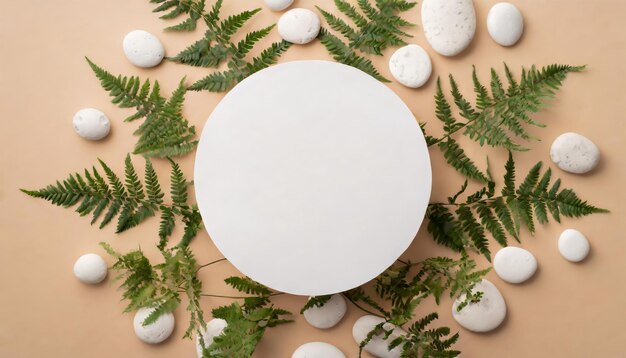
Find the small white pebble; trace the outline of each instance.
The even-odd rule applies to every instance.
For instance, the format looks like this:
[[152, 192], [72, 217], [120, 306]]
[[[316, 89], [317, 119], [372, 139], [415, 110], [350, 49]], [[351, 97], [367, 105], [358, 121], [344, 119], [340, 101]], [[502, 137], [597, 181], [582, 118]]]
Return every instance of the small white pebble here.
[[162, 44], [158, 38], [150, 33], [142, 30], [135, 30], [126, 35], [123, 41], [123, 49], [126, 56], [129, 61], [136, 66], [144, 68], [156, 67], [164, 58], [164, 49]]
[[296, 44], [306, 44], [314, 40], [317, 36], [321, 28], [321, 24], [319, 16], [317, 14], [310, 10], [302, 8], [295, 8], [284, 13], [280, 18], [277, 25], [278, 31], [283, 40]]
[[400, 48], [394, 52], [389, 61], [389, 68], [392, 75], [397, 81], [405, 86], [412, 88], [418, 88], [425, 84], [431, 76], [432, 70], [432, 64], [428, 53], [422, 47], [412, 44]]
[[456, 299], [452, 307], [453, 318], [462, 326], [471, 331], [480, 333], [494, 330], [504, 321], [507, 311], [505, 300], [495, 285], [485, 278], [472, 289], [472, 292], [484, 292], [480, 301], [476, 303], [470, 303], [460, 311], [456, 311], [459, 304], [464, 301], [466, 296], [462, 295]]
[[333, 327], [339, 323], [346, 313], [347, 307], [345, 299], [339, 294], [336, 294], [330, 297], [332, 298], [321, 307], [313, 307], [306, 310], [303, 314], [307, 322], [314, 327], [321, 329], [327, 329]]
[[136, 336], [143, 342], [151, 344], [157, 344], [166, 340], [173, 332], [175, 324], [175, 319], [173, 313], [167, 313], [162, 315], [154, 322], [145, 326], [142, 324], [154, 309], [155, 308], [141, 308], [136, 312], [133, 323]]
[[268, 8], [274, 11], [281, 11], [287, 8], [293, 4], [294, 0], [264, 0], [265, 3]]
[[107, 264], [99, 254], [89, 253], [78, 258], [73, 267], [74, 274], [81, 282], [89, 284], [96, 284], [102, 282], [106, 278], [108, 270]]
[[311, 342], [302, 345], [298, 348], [294, 352], [291, 358], [347, 358], [339, 349], [332, 345], [327, 343], [321, 342]]
[[524, 26], [523, 16], [517, 7], [510, 3], [502, 2], [494, 5], [490, 10], [487, 17], [487, 29], [492, 39], [497, 43], [503, 46], [511, 46], [517, 43], [521, 37], [523, 32]]
[[[203, 331], [202, 336], [204, 346], [208, 349], [213, 342], [215, 337], [219, 336], [224, 330], [227, 326], [227, 323], [224, 319], [215, 318], [207, 322], [206, 330]], [[200, 341], [200, 337], [196, 336], [196, 349], [198, 358], [203, 358], [202, 345]]]
[[589, 243], [587, 239], [580, 231], [573, 229], [568, 229], [563, 231], [558, 240], [558, 248], [561, 255], [567, 260], [573, 262], [579, 262], [583, 260], [588, 256], [590, 249]]
[[581, 174], [586, 173], [594, 169], [597, 165], [600, 159], [600, 153], [598, 147], [589, 139], [577, 133], [569, 132], [561, 135], [554, 140], [550, 150], [550, 155], [553, 162], [561, 169], [568, 172], [576, 174]]
[[493, 264], [494, 269], [499, 277], [503, 280], [510, 283], [521, 283], [532, 277], [536, 271], [537, 267], [537, 261], [532, 253], [524, 249], [517, 247], [508, 246], [499, 250], [494, 257]]
[[[372, 338], [364, 348], [365, 351], [377, 357], [384, 358], [400, 358], [402, 351], [402, 347], [398, 346], [391, 350], [388, 349], [390, 343], [395, 339], [406, 334], [406, 332], [400, 328], [389, 323], [385, 323], [383, 327], [387, 330], [392, 330], [392, 332], [387, 339], [382, 335], [377, 335]], [[385, 321], [383, 318], [372, 315], [365, 315], [358, 319], [355, 323], [352, 331], [353, 337], [358, 346], [363, 341], [364, 341], [369, 333], [373, 330], [375, 326]]]
[[78, 111], [73, 118], [73, 127], [77, 134], [83, 138], [96, 141], [105, 138], [109, 133], [111, 127], [109, 118], [102, 112], [93, 108], [85, 108]]

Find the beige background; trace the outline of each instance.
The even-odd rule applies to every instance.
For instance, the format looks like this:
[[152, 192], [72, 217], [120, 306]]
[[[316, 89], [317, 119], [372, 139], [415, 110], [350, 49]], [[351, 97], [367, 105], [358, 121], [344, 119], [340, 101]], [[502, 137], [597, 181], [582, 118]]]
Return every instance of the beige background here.
[[[140, 27], [159, 36], [171, 56], [201, 36], [201, 30], [190, 34], [162, 33], [166, 23], [150, 12], [153, 6], [144, 0], [128, 1], [116, 0], [2, 1], [0, 16], [0, 144], [0, 353], [0, 357], [194, 357], [193, 342], [180, 340], [187, 318], [182, 309], [177, 312], [178, 324], [173, 337], [161, 346], [148, 346], [134, 338], [131, 315], [120, 314], [124, 305], [111, 279], [96, 287], [81, 285], [72, 275], [73, 260], [87, 252], [103, 253], [96, 243], [106, 240], [123, 252], [140, 246], [153, 257], [158, 220], [154, 218], [125, 234], [115, 236], [112, 225], [100, 231], [72, 212], [24, 196], [17, 188], [38, 188], [95, 163], [99, 157], [119, 171], [136, 138], [131, 135], [135, 125], [120, 122], [130, 111], [114, 108], [83, 59], [85, 55], [112, 72], [159, 79], [166, 94], [173, 90], [181, 77], [187, 75], [190, 84], [207, 72], [166, 62], [154, 69], [140, 70], [127, 62], [120, 46], [125, 33]], [[450, 300], [445, 299], [438, 308], [431, 302], [420, 308], [420, 314], [434, 309], [441, 313], [440, 325], [449, 325], [463, 334], [457, 346], [465, 357], [626, 357], [626, 302], [625, 219], [623, 183], [626, 176], [626, 120], [626, 34], [623, 17], [626, 12], [626, 1], [538, 0], [514, 1], [525, 15], [526, 29], [523, 39], [513, 48], [501, 48], [488, 37], [484, 22], [492, 1], [476, 1], [478, 25], [476, 38], [468, 50], [455, 58], [444, 58], [430, 50], [420, 29], [419, 6], [408, 13], [408, 17], [419, 25], [410, 31], [416, 36], [412, 41], [425, 47], [432, 57], [435, 75], [455, 74], [465, 93], [470, 93], [471, 65], [475, 64], [484, 80], [491, 65], [500, 69], [504, 60], [519, 74], [520, 65], [559, 63], [588, 64], [587, 72], [571, 75], [553, 106], [535, 117], [550, 127], [532, 131], [545, 140], [531, 144], [531, 152], [517, 154], [521, 174], [538, 160], [549, 161], [549, 145], [557, 135], [566, 131], [578, 131], [597, 143], [603, 154], [601, 166], [590, 175], [578, 176], [556, 171], [566, 186], [575, 188], [583, 197], [612, 210], [612, 214], [540, 227], [534, 238], [524, 233], [523, 246], [535, 254], [541, 266], [535, 278], [523, 285], [508, 285], [491, 273], [488, 277], [501, 289], [509, 308], [509, 316], [501, 328], [491, 334], [472, 334], [459, 327], [450, 316]], [[296, 323], [268, 331], [254, 357], [287, 357], [303, 342], [319, 340], [336, 344], [351, 358], [358, 354], [351, 336], [352, 323], [362, 314], [353, 307], [340, 325], [328, 331], [315, 330], [296, 315]], [[113, 131], [105, 141], [96, 143], [83, 140], [73, 132], [71, 121], [74, 112], [83, 107], [99, 107], [113, 120]], [[582, 230], [591, 241], [592, 254], [584, 263], [572, 264], [559, 257], [556, 245], [557, 236], [566, 226]], [[441, 128], [434, 118], [433, 79], [424, 88], [412, 91], [392, 82], [391, 86], [421, 120], [429, 122], [431, 132]], [[222, 95], [218, 94], [189, 93], [184, 112], [199, 131]], [[432, 151], [435, 180], [433, 200], [443, 199], [461, 184], [463, 179], [444, 165], [439, 151]], [[228, 293], [221, 279], [237, 272], [226, 262], [201, 271], [206, 293]], [[423, 230], [404, 256], [413, 260], [451, 252], [437, 247]], [[280, 61], [329, 58], [321, 44], [292, 48]], [[204, 231], [192, 244], [201, 264], [221, 257]], [[224, 15], [263, 4], [262, 0], [229, 0], [224, 7]], [[245, 29], [256, 29], [275, 22], [280, 15], [266, 10], [254, 18]], [[297, 313], [306, 298], [281, 296], [274, 302]], [[296, 6], [333, 8], [331, 0], [296, 0]], [[497, 176], [501, 175], [505, 154], [497, 151], [491, 157]], [[386, 64], [392, 50], [375, 62], [384, 75], [390, 77]], [[180, 160], [186, 173], [192, 176], [193, 154]], [[206, 311], [227, 301], [207, 298], [203, 302]], [[483, 158], [483, 149], [471, 143], [468, 150], [475, 158]], [[167, 164], [157, 161], [157, 169], [166, 179]], [[143, 165], [141, 158], [133, 158], [138, 167]], [[478, 257], [481, 267], [489, 264]], [[275, 31], [270, 40], [279, 38]]]

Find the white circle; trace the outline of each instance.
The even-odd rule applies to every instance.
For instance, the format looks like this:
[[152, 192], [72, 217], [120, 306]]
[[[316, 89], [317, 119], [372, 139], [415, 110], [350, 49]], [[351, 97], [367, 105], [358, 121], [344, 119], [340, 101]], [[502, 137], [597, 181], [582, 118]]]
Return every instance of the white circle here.
[[167, 313], [163, 314], [153, 323], [144, 326], [143, 323], [147, 317], [151, 314], [154, 308], [141, 308], [135, 314], [133, 322], [134, 330], [137, 337], [143, 342], [151, 344], [157, 344], [166, 340], [173, 332], [175, 325], [175, 319], [173, 313]]
[[164, 50], [163, 46], [158, 38], [149, 32], [142, 30], [135, 30], [126, 35], [123, 41], [123, 46], [124, 52], [128, 60], [136, 66], [144, 68], [154, 67], [161, 63], [164, 57]]
[[101, 256], [93, 253], [89, 253], [78, 258], [73, 267], [74, 274], [81, 282], [89, 284], [96, 284], [102, 282], [106, 278], [108, 270], [107, 264]]
[[277, 28], [280, 35], [283, 40], [296, 44], [306, 44], [314, 40], [318, 35], [321, 28], [321, 24], [319, 16], [314, 12], [308, 9], [300, 8], [295, 8], [284, 13], [280, 18], [277, 24]]
[[249, 277], [274, 289], [291, 294], [313, 296], [342, 292], [360, 285], [374, 278], [392, 264], [412, 242], [423, 220], [431, 189], [430, 159], [424, 137], [411, 111], [391, 90], [370, 76], [352, 67], [327, 61], [297, 61], [274, 66], [261, 71], [241, 82], [217, 106], [203, 130], [195, 160], [195, 182], [196, 196], [206, 229], [218, 248], [232, 264]]
[[394, 52], [389, 61], [389, 68], [391, 73], [396, 80], [403, 85], [412, 88], [418, 88], [425, 84], [430, 77], [432, 72], [432, 64], [428, 53], [419, 45], [412, 44], [400, 48]]
[[561, 255], [567, 260], [573, 262], [579, 262], [585, 259], [589, 255], [590, 247], [588, 240], [580, 231], [573, 229], [568, 229], [563, 231], [558, 240], [558, 248]]

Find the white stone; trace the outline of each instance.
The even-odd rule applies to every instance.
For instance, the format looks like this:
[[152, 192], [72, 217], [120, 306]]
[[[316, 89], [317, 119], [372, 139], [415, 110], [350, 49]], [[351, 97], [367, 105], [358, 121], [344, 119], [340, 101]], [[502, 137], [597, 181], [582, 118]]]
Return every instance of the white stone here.
[[[383, 327], [388, 330], [393, 329], [392, 333], [385, 341], [381, 335], [374, 336], [364, 348], [365, 351], [379, 358], [400, 358], [402, 351], [402, 347], [399, 346], [390, 351], [388, 347], [391, 342], [399, 336], [406, 335], [405, 331], [398, 327], [394, 327], [392, 324], [386, 323]], [[358, 319], [354, 324], [352, 332], [354, 340], [358, 344], [365, 340], [369, 332], [373, 330], [375, 326], [385, 321], [383, 318], [371, 315], [367, 315]]]
[[287, 8], [293, 4], [294, 0], [264, 0], [266, 6], [270, 9], [274, 11], [281, 11]]
[[588, 256], [590, 249], [589, 241], [587, 239], [580, 231], [573, 229], [568, 229], [563, 231], [558, 240], [558, 248], [561, 255], [567, 260], [573, 262], [579, 262], [583, 260]]
[[123, 46], [124, 52], [128, 60], [133, 64], [139, 67], [146, 68], [157, 66], [164, 59], [164, 49], [162, 44], [158, 38], [151, 33], [141, 30], [135, 30], [126, 35], [123, 41]]
[[136, 312], [133, 323], [136, 336], [143, 342], [151, 344], [157, 344], [166, 340], [173, 332], [175, 324], [175, 319], [173, 313], [166, 313], [162, 315], [154, 322], [145, 326], [142, 324], [154, 309], [155, 308], [141, 308]]
[[472, 0], [424, 0], [422, 4], [422, 9], [421, 13], [423, 29], [427, 40], [434, 50], [440, 54], [446, 56], [453, 56], [458, 54], [468, 47], [475, 35], [476, 23], [476, 15]]
[[561, 135], [555, 139], [551, 147], [550, 152], [551, 159], [557, 166], [563, 170], [571, 173], [580, 174], [586, 173], [594, 169], [597, 165], [600, 159], [600, 153], [598, 147], [589, 139], [577, 133], [568, 132]]
[[394, 52], [389, 61], [389, 68], [392, 75], [397, 81], [405, 86], [412, 88], [418, 88], [425, 84], [430, 77], [432, 72], [432, 64], [428, 53], [422, 47], [412, 44], [400, 48]]
[[[215, 318], [207, 322], [207, 326], [202, 335], [202, 337], [205, 348], [208, 348], [213, 342], [215, 337], [219, 336], [224, 330], [227, 326], [227, 323], [224, 319]], [[203, 358], [202, 346], [199, 338], [197, 335], [196, 340], [196, 349], [198, 358]]]
[[73, 267], [74, 274], [82, 283], [95, 284], [102, 282], [106, 278], [108, 270], [107, 264], [99, 254], [89, 253], [78, 258]]
[[292, 358], [347, 358], [339, 349], [332, 345], [327, 343], [321, 342], [311, 342], [302, 345], [293, 352]]
[[340, 294], [336, 294], [330, 297], [332, 298], [321, 307], [313, 307], [306, 310], [303, 314], [307, 322], [314, 327], [321, 329], [327, 329], [333, 327], [339, 323], [344, 316], [347, 310], [346, 300]]
[[460, 325], [469, 330], [475, 332], [487, 332], [496, 329], [504, 320], [506, 316], [506, 304], [503, 297], [495, 285], [489, 281], [484, 279], [474, 287], [472, 292], [482, 291], [484, 293], [479, 303], [471, 303], [466, 306], [459, 312], [457, 312], [458, 305], [465, 299], [465, 295], [461, 295], [453, 304], [452, 309], [452, 313], [454, 318]]
[[499, 277], [503, 280], [510, 283], [520, 283], [525, 281], [532, 277], [536, 271], [537, 267], [537, 261], [532, 253], [522, 248], [509, 246], [499, 250], [494, 257], [493, 264], [494, 269]]
[[101, 140], [109, 134], [111, 126], [108, 117], [102, 112], [93, 108], [85, 108], [78, 111], [73, 118], [73, 127], [77, 134], [83, 138], [91, 140]]
[[494, 5], [490, 10], [487, 17], [487, 29], [492, 39], [497, 43], [503, 46], [511, 46], [517, 43], [522, 35], [524, 27], [524, 22], [522, 14], [516, 6], [510, 3], [502, 2]]
[[280, 18], [277, 25], [278, 31], [283, 40], [296, 44], [306, 44], [314, 40], [317, 36], [321, 27], [320, 19], [317, 14], [310, 10], [302, 8], [295, 8], [284, 13]]

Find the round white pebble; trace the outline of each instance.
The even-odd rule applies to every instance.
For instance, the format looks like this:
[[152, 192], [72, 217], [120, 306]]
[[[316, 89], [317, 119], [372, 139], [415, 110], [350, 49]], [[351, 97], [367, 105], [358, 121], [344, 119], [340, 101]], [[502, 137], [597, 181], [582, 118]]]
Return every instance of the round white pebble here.
[[597, 165], [600, 159], [600, 153], [598, 147], [589, 139], [577, 133], [568, 132], [563, 134], [556, 138], [552, 144], [550, 151], [550, 155], [552, 160], [557, 166], [563, 170], [571, 173], [580, 174], [586, 173], [594, 169]]
[[274, 11], [281, 11], [287, 8], [293, 4], [294, 0], [264, 0], [265, 3], [268, 8]]
[[107, 264], [99, 254], [89, 253], [78, 258], [73, 267], [74, 274], [81, 282], [89, 284], [96, 284], [102, 282], [106, 278], [108, 270]]
[[532, 277], [536, 271], [537, 267], [537, 261], [532, 253], [522, 248], [509, 246], [499, 250], [494, 257], [493, 264], [494, 269], [499, 277], [503, 280], [510, 283], [521, 283]]
[[280, 18], [277, 25], [280, 36], [286, 41], [296, 44], [306, 44], [314, 40], [319, 33], [321, 26], [320, 19], [317, 14], [310, 10], [302, 8], [295, 8], [284, 13]]
[[123, 46], [124, 52], [128, 60], [133, 64], [139, 67], [146, 68], [157, 66], [164, 59], [164, 50], [163, 46], [158, 38], [150, 33], [142, 30], [135, 30], [126, 35], [123, 41]]
[[[364, 348], [365, 351], [377, 357], [384, 358], [400, 358], [402, 351], [402, 347], [400, 346], [396, 347], [390, 351], [388, 348], [389, 344], [395, 339], [403, 335], [407, 335], [405, 331], [398, 327], [394, 327], [392, 324], [386, 323], [384, 328], [389, 330], [394, 329], [390, 336], [386, 339], [381, 335], [374, 336]], [[385, 321], [383, 318], [372, 315], [367, 315], [358, 319], [354, 324], [352, 332], [354, 340], [358, 344], [365, 340], [369, 332], [373, 330], [375, 326]]]
[[307, 322], [314, 327], [321, 329], [327, 329], [333, 327], [339, 323], [346, 313], [347, 307], [345, 299], [339, 294], [336, 294], [331, 296], [330, 300], [320, 307], [313, 307], [306, 310], [303, 314]]
[[108, 135], [110, 131], [110, 121], [104, 113], [94, 108], [85, 108], [77, 111], [73, 118], [73, 127], [77, 134], [83, 138], [91, 140], [98, 140], [102, 139]]
[[[203, 332], [202, 337], [205, 348], [208, 348], [212, 344], [215, 337], [220, 335], [224, 330], [227, 326], [227, 323], [224, 319], [215, 318], [207, 322], [206, 330]], [[203, 358], [202, 346], [199, 337], [196, 337], [196, 349], [198, 358]]]
[[339, 349], [332, 345], [327, 343], [321, 342], [311, 342], [302, 345], [293, 352], [292, 358], [347, 358]]
[[524, 27], [524, 22], [522, 14], [516, 6], [510, 3], [502, 2], [494, 5], [490, 10], [487, 17], [487, 29], [492, 39], [497, 43], [503, 46], [511, 46], [518, 42], [522, 35]]
[[430, 77], [432, 72], [432, 64], [428, 53], [422, 47], [412, 44], [400, 48], [394, 52], [389, 61], [389, 68], [392, 75], [397, 81], [405, 86], [412, 88], [418, 88], [425, 84]]
[[143, 342], [151, 344], [157, 344], [166, 340], [173, 332], [175, 324], [175, 319], [173, 313], [167, 313], [162, 315], [154, 322], [145, 326], [142, 324], [154, 309], [155, 308], [141, 308], [135, 314], [133, 323], [136, 336]]
[[444, 56], [454, 56], [460, 53], [469, 46], [474, 37], [476, 28], [476, 16], [474, 6], [472, 0], [424, 0], [422, 3], [422, 9], [421, 14], [424, 33], [428, 42], [435, 51]]
[[558, 240], [558, 248], [561, 255], [567, 260], [573, 262], [579, 262], [583, 260], [588, 256], [590, 249], [589, 243], [587, 239], [580, 231], [573, 229], [568, 229], [563, 231]]
[[506, 316], [506, 304], [503, 297], [495, 285], [489, 281], [484, 279], [474, 287], [472, 292], [482, 291], [484, 293], [479, 303], [471, 303], [466, 306], [459, 312], [457, 312], [458, 305], [465, 299], [465, 295], [461, 295], [454, 303], [452, 307], [452, 313], [455, 320], [463, 327], [474, 332], [487, 332], [496, 329], [504, 320]]

